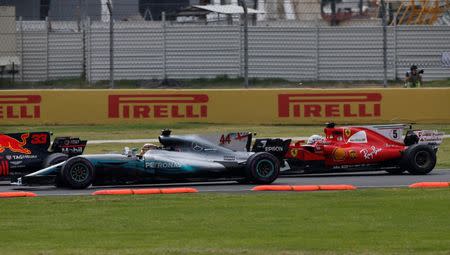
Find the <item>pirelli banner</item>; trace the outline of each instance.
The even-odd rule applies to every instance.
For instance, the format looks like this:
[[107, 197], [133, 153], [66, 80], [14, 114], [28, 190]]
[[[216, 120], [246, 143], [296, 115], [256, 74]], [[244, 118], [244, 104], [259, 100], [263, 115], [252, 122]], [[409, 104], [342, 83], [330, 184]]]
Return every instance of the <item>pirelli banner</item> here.
[[285, 89], [281, 90], [269, 89], [233, 90], [42, 90], [0, 91], [0, 124], [87, 124], [142, 123], [163, 122], [167, 123], [184, 122], [276, 124], [320, 124], [330, 121], [348, 124], [409, 122], [422, 123], [450, 123], [450, 89], [444, 88], [430, 89], [335, 89], [331, 90], [315, 89]]

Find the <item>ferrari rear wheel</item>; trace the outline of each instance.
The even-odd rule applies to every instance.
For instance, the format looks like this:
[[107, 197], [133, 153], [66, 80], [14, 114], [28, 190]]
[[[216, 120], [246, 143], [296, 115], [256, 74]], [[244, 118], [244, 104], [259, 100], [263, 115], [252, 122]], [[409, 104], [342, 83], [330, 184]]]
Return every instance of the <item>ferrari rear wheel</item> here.
[[75, 189], [81, 189], [86, 188], [92, 184], [94, 176], [94, 167], [90, 161], [84, 158], [80, 157], [75, 157], [68, 160], [63, 166], [61, 171], [61, 175], [63, 183], [67, 184], [68, 187]]
[[260, 152], [254, 154], [247, 159], [247, 163], [246, 170], [247, 180], [257, 184], [269, 184], [276, 180], [279, 174], [280, 170], [280, 163], [276, 157], [269, 153], [264, 152]]
[[422, 175], [427, 174], [433, 170], [436, 164], [436, 155], [434, 151], [430, 146], [422, 144], [416, 144], [411, 146], [405, 150], [404, 155], [402, 162], [402, 168], [406, 170], [411, 174]]

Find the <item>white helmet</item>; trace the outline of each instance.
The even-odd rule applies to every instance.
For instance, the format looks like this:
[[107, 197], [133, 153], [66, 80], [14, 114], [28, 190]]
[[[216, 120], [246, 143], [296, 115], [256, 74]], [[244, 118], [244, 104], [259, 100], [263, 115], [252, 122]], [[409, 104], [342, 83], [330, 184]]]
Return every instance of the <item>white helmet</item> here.
[[318, 135], [313, 135], [309, 137], [307, 141], [307, 144], [311, 145], [319, 141], [323, 141], [324, 140], [322, 136]]

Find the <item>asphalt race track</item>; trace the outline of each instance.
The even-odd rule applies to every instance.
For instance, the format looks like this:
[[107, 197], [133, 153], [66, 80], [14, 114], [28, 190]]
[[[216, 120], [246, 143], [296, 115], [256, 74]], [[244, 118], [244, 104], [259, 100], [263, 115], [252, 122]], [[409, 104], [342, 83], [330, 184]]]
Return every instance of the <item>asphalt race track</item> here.
[[[301, 175], [285, 177], [279, 177], [273, 184], [302, 185], [313, 184], [317, 185], [326, 184], [350, 184], [360, 188], [369, 188], [404, 187], [416, 182], [450, 182], [450, 169], [436, 169], [427, 175], [411, 175], [407, 174], [399, 175], [390, 175], [384, 172], [368, 172], [350, 173], [328, 174], [317, 174]], [[24, 186], [12, 186], [7, 182], [0, 182], [0, 192], [11, 191], [31, 191], [41, 196], [56, 195], [88, 195], [97, 190], [103, 189], [124, 188], [138, 188], [161, 187], [192, 187], [197, 189], [201, 192], [248, 192], [256, 185], [244, 185], [233, 182], [188, 183], [168, 184], [141, 185], [127, 186], [109, 186], [93, 187], [83, 190], [60, 189], [53, 186], [34, 186], [30, 187]]]

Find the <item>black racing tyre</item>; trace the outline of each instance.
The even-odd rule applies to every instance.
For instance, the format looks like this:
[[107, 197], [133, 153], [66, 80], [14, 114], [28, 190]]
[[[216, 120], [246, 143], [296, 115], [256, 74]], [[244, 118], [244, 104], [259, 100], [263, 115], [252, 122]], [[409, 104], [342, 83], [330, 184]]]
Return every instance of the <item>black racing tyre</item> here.
[[75, 189], [82, 189], [86, 188], [92, 184], [94, 177], [94, 167], [92, 163], [88, 160], [82, 157], [73, 157], [66, 162], [63, 166], [61, 170], [61, 178], [65, 184], [69, 187]]
[[45, 168], [62, 162], [67, 160], [68, 159], [68, 155], [67, 154], [59, 153], [53, 153], [49, 155], [43, 160], [42, 167]]
[[276, 180], [280, 172], [280, 165], [279, 161], [276, 157], [269, 153], [265, 152], [259, 152], [254, 154], [247, 159], [246, 169], [246, 173], [247, 179], [254, 183], [259, 184], [269, 184]]
[[436, 154], [432, 147], [428, 145], [422, 144], [416, 144], [407, 148], [404, 153], [401, 165], [402, 169], [407, 170], [410, 174], [421, 175], [427, 174], [433, 170], [436, 164]]
[[385, 171], [392, 175], [400, 175], [404, 173], [405, 171], [405, 169], [401, 168], [396, 168], [394, 169], [386, 169]]

